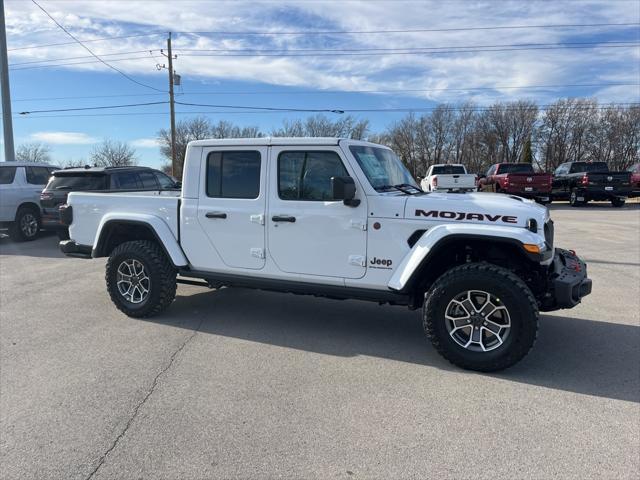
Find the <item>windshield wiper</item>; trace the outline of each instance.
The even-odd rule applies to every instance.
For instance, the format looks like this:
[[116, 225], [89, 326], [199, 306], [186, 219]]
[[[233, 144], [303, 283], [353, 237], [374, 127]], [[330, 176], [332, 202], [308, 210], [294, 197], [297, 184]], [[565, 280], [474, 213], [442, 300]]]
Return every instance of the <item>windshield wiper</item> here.
[[[421, 193], [425, 193], [420, 189], [410, 184], [402, 183], [404, 184], [387, 185], [383, 185], [374, 187], [376, 191], [384, 191], [394, 189], [406, 194], [411, 195]], [[416, 190], [414, 192], [408, 189], [408, 188]]]

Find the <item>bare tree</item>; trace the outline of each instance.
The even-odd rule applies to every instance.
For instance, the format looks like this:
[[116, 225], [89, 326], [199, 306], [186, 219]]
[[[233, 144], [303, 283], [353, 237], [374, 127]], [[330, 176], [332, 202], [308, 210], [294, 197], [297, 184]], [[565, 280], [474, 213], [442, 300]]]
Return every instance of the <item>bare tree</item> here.
[[32, 162], [42, 162], [46, 163], [51, 161], [50, 152], [51, 150], [49, 146], [36, 142], [28, 143], [22, 144], [17, 148], [15, 157], [17, 161]]
[[357, 139], [364, 139], [369, 129], [369, 124], [368, 120], [358, 120], [351, 116], [346, 116], [334, 121], [322, 114], [318, 114], [310, 117], [304, 120], [284, 121], [281, 128], [272, 130], [271, 135], [281, 137], [339, 137]]
[[136, 161], [135, 154], [135, 150], [126, 143], [117, 140], [105, 139], [102, 143], [93, 148], [90, 158], [92, 163], [97, 166], [108, 167], [117, 167], [135, 165]]

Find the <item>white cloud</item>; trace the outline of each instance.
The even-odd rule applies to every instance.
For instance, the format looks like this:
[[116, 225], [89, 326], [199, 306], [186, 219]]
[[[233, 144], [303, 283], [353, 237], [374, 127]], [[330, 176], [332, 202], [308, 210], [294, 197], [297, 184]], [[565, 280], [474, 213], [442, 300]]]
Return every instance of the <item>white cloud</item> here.
[[59, 145], [82, 145], [97, 143], [99, 140], [82, 132], [72, 132], [50, 131], [34, 132], [29, 136], [30, 140]]
[[[538, 43], [579, 42], [616, 38], [630, 40], [633, 28], [539, 28], [341, 35], [221, 36], [177, 35], [173, 41], [179, 56], [174, 66], [186, 84], [207, 81], [235, 80], [318, 89], [373, 90], [483, 87], [589, 83], [606, 83], [605, 77], [632, 70], [637, 83], [638, 48], [574, 49], [420, 55], [372, 56], [338, 55], [312, 57], [190, 56], [216, 53], [216, 49], [400, 48], [499, 45]], [[186, 1], [162, 2], [162, 8], [151, 7], [148, 1], [108, 2], [70, 0], [48, 4], [49, 12], [80, 38], [87, 39], [149, 31], [167, 31], [179, 29], [201, 31], [399, 30], [432, 28], [436, 29], [520, 25], [618, 23], [640, 16], [640, 3], [600, 0], [562, 2], [503, 0], [497, 12], [496, 2], [491, 0], [400, 2], [355, 2], [290, 1], [268, 2], [217, 2], [214, 16], [210, 2]], [[144, 76], [145, 82], [164, 88], [166, 72], [155, 71], [156, 60], [147, 51], [164, 47], [164, 35], [91, 42], [91, 47], [97, 54], [110, 55], [116, 52], [138, 52], [104, 57], [129, 74]], [[29, 2], [10, 2], [6, 8], [10, 47], [61, 42], [61, 32]], [[538, 91], [511, 89], [498, 89], [492, 92], [453, 91], [414, 92], [413, 97], [434, 101], [461, 101], [472, 97], [482, 101], [494, 98], [527, 97], [542, 101], [567, 94], [566, 90]], [[86, 52], [77, 44], [10, 51], [11, 63], [85, 56]], [[67, 61], [80, 63], [63, 67], [81, 71], [106, 71], [107, 67], [89, 58]], [[627, 99], [624, 87], [606, 91], [612, 101]], [[46, 69], [24, 71], [44, 73]], [[199, 49], [195, 53], [179, 49]]]
[[156, 138], [138, 138], [140, 139], [131, 140], [133, 141], [129, 142], [133, 147], [140, 148], [155, 148], [159, 147], [158, 139]]

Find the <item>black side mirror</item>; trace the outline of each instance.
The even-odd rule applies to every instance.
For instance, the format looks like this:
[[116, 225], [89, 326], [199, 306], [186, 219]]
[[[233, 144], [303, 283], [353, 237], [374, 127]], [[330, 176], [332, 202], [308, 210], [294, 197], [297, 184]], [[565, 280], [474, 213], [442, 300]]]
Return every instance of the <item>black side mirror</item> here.
[[181, 189], [182, 187], [182, 182], [180, 181], [176, 181], [174, 185], [175, 188], [177, 189]]
[[348, 177], [331, 177], [331, 182], [332, 196], [334, 200], [342, 200], [345, 205], [356, 207], [360, 204], [360, 200], [353, 198], [355, 197], [356, 189], [354, 178]]

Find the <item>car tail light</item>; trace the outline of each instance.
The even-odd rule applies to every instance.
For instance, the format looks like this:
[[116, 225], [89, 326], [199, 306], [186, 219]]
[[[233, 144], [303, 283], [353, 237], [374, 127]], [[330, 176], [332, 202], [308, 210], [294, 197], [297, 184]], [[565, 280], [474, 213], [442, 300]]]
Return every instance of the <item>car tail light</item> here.
[[434, 176], [432, 179], [432, 187], [437, 187], [438, 183], [437, 181], [437, 177]]
[[587, 174], [584, 174], [581, 179], [581, 184], [584, 185], [589, 185], [589, 179]]
[[54, 197], [53, 193], [49, 192], [42, 192], [40, 195], [40, 200], [50, 200]]

